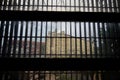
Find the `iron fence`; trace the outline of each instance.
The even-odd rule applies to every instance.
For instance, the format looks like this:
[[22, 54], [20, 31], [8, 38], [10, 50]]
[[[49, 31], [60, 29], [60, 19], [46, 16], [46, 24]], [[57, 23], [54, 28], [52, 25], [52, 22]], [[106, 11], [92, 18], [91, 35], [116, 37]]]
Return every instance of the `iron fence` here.
[[28, 11], [65, 11], [65, 12], [67, 11], [72, 12], [70, 11], [75, 12], [120, 12], [119, 6], [120, 6], [119, 2], [120, 4], [119, 0], [108, 0], [110, 1], [106, 0], [88, 0], [90, 1], [86, 0], [1, 0], [0, 5], [1, 3], [1, 10], [10, 10], [14, 11], [12, 10]]
[[[120, 9], [120, 1], [118, 0], [0, 0], [0, 15], [1, 13], [0, 20], [0, 58], [41, 58], [39, 59], [44, 58], [46, 59], [51, 58], [77, 58], [81, 59], [85, 58], [86, 59], [91, 58], [89, 59], [96, 58], [119, 58], [120, 56], [119, 51], [120, 53], [120, 19], [114, 19], [118, 17], [119, 17]], [[72, 68], [71, 71], [15, 71], [1, 71], [0, 74], [0, 79], [3, 80], [107, 80], [105, 79], [114, 80], [120, 80], [119, 77], [120, 74], [119, 71], [100, 71], [102, 70], [94, 71], [72, 71]], [[20, 16], [17, 14], [23, 14]], [[23, 17], [23, 15], [26, 16], [28, 17]], [[59, 14], [63, 14], [63, 16], [61, 15]], [[26, 13], [31, 13], [29, 14]], [[90, 64], [93, 65], [95, 64]]]
[[0, 47], [0, 53], [1, 57], [5, 57], [32, 58], [97, 58], [114, 57], [119, 58], [119, 54], [120, 46], [119, 48], [120, 30], [120, 23], [115, 23], [91, 22], [65, 22], [57, 21], [59, 22], [41, 21], [3, 21], [5, 22], [1, 22], [1, 37], [0, 42], [1, 40]]

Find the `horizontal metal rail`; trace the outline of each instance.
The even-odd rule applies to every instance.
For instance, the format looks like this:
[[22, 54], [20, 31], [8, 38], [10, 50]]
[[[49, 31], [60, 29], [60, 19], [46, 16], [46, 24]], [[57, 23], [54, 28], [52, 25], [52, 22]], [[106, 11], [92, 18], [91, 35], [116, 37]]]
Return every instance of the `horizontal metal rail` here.
[[28, 20], [33, 21], [84, 21], [88, 22], [86, 21], [91, 22], [120, 22], [120, 18], [118, 17], [120, 17], [120, 13], [111, 13], [95, 12], [96, 13], [90, 12], [49, 12], [45, 11], [47, 12], [43, 11], [45, 12], [39, 11], [2, 11], [4, 10], [0, 11], [0, 20], [11, 21], [19, 21], [17, 20], [26, 21], [30, 21]]
[[4, 71], [5, 69], [5, 71], [9, 70], [7, 71], [12, 70], [27, 70], [25, 71], [30, 70], [54, 70], [58, 71], [56, 70], [68, 70], [66, 71], [71, 70], [83, 70], [81, 71], [88, 70], [105, 70], [109, 71], [112, 70], [116, 70], [118, 71], [120, 67], [119, 59], [112, 59], [108, 58], [104, 59], [96, 59], [98, 58], [92, 59], [67, 59], [69, 58], [63, 59], [44, 59], [46, 58], [40, 59], [28, 59], [14, 58], [16, 59], [12, 58], [0, 58], [1, 67], [0, 70]]

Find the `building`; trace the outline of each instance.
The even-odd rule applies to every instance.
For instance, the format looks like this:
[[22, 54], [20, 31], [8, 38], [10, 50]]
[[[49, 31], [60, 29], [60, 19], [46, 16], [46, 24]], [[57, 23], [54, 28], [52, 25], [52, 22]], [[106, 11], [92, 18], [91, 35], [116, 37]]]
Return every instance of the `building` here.
[[[27, 58], [31, 57], [32, 58], [36, 57], [37, 58], [46, 56], [45, 55], [45, 42], [41, 42], [29, 41], [21, 41], [17, 40], [16, 42], [16, 46], [14, 41], [13, 39], [12, 43], [11, 52], [11, 58], [13, 55], [13, 53], [16, 53], [14, 54], [16, 58], [17, 56], [18, 58], [18, 56], [22, 58], [23, 57]], [[15, 48], [15, 52], [14, 52], [14, 48]], [[14, 47], [15, 45], [16, 47]]]
[[89, 57], [90, 55], [94, 55], [94, 46], [93, 42], [90, 42], [90, 41], [86, 39], [85, 41], [85, 39], [81, 39], [76, 37], [65, 34], [65, 32], [63, 31], [59, 32], [61, 33], [53, 32], [49, 32], [47, 37], [46, 40], [46, 54], [47, 56], [45, 57], [53, 57], [51, 58], [56, 57], [63, 57], [61, 58], [66, 57], [85, 57], [85, 56]]

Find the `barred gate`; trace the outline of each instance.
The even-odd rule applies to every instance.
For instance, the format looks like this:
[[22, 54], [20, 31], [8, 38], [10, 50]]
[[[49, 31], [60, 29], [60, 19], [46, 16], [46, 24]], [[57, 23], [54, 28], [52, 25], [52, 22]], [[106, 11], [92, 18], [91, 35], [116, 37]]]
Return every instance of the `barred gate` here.
[[[48, 60], [52, 64], [51, 60], [59, 59], [59, 64], [62, 59], [73, 59], [71, 60], [77, 59], [83, 61], [85, 58], [88, 64], [91, 60], [101, 59], [102, 61], [107, 58], [114, 59], [118, 59], [114, 61], [117, 63], [120, 57], [119, 51], [120, 53], [120, 18], [119, 20], [120, 12], [120, 0], [0, 0], [0, 58], [6, 60], [7, 58], [16, 59], [20, 58], [21, 60], [25, 58], [31, 59], [39, 59], [44, 61], [44, 59]], [[120, 72], [118, 71], [106, 71], [105, 69], [101, 70], [97, 68], [96, 72], [91, 70], [93, 69], [88, 70], [86, 66], [86, 70], [82, 71], [82, 69], [78, 70], [80, 71], [75, 71], [69, 68], [69, 71], [63, 70], [62, 71], [58, 69], [58, 71], [54, 70], [50, 71], [46, 69], [47, 70], [41, 70], [31, 71], [33, 70], [27, 71], [19, 71], [21, 70], [15, 71], [6, 71], [1, 72], [0, 76], [1, 80], [18, 80], [16, 79], [23, 80], [107, 80], [105, 79], [114, 80], [119, 80], [119, 76]], [[90, 63], [94, 69], [97, 64]], [[114, 68], [119, 68], [115, 63]], [[107, 63], [114, 64], [107, 61], [103, 65]], [[69, 63], [72, 65], [74, 62]], [[50, 68], [52, 66], [49, 64]], [[14, 64], [17, 65], [17, 63]], [[89, 66], [89, 64], [86, 65]], [[77, 63], [80, 64], [82, 63]]]

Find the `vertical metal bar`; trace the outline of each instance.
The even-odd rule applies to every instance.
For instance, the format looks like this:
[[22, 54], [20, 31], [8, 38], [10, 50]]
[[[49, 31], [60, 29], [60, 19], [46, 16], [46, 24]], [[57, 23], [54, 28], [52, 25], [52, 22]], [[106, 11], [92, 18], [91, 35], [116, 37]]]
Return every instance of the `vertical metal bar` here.
[[39, 11], [39, 4], [40, 0], [37, 0], [37, 4], [35, 5], [37, 5], [37, 9], [35, 10]]
[[[35, 53], [37, 57], [39, 56], [38, 49], [38, 39], [37, 41], [38, 35], [37, 37], [38, 33], [37, 35], [38, 31], [38, 21], [36, 21], [36, 25], [35, 32]], [[37, 52], [36, 50], [37, 48]]]
[[120, 12], [120, 0], [117, 0], [118, 4], [118, 12]]
[[[38, 30], [38, 25], [37, 25], [37, 21], [35, 22], [36, 23], [36, 26], [35, 26], [35, 47], [34, 47], [34, 55], [35, 55], [35, 58], [39, 55], [37, 53], [36, 51], [38, 48], [37, 48], [37, 34], [38, 33], [37, 30]], [[43, 45], [42, 42], [41, 45]], [[43, 46], [42, 46], [43, 47]]]
[[6, 52], [8, 45], [7, 47], [8, 43], [8, 35], [9, 25], [9, 21], [6, 21], [6, 26], [5, 24], [6, 28], [5, 26], [5, 32], [3, 45], [2, 53], [2, 57], [5, 57], [6, 56]]
[[28, 21], [26, 21], [26, 23], [25, 27], [26, 27], [25, 31], [25, 35], [24, 46], [24, 57], [26, 57], [28, 52], [27, 48], [28, 42], [27, 40], [28, 36]]
[[83, 12], [85, 12], [85, 0], [83, 0]]
[[117, 7], [116, 0], [113, 0], [112, 4], [114, 4], [112, 6], [113, 12], [117, 12]]
[[23, 5], [22, 3], [23, 9], [22, 9], [24, 12], [25, 8], [26, 4], [25, 6], [26, 0], [23, 0]]
[[96, 12], [99, 12], [98, 1], [99, 0], [95, 0], [96, 8]]
[[94, 43], [94, 49], [95, 53], [95, 57], [96, 59], [98, 54], [97, 53], [97, 47], [96, 40], [97, 42], [96, 37], [96, 26], [94, 22], [93, 24], [93, 31]]
[[40, 56], [41, 58], [42, 50], [42, 34], [43, 26], [43, 22], [41, 20], [41, 26], [40, 37]]
[[3, 4], [2, 6], [3, 0], [0, 0], [0, 10], [2, 10], [2, 8]]
[[57, 22], [55, 22], [55, 27], [56, 25], [55, 32], [55, 37], [54, 35], [55, 43], [55, 58], [56, 58], [58, 53], [56, 52], [58, 52], [57, 47], [57, 36], [58, 38], [57, 33]]
[[98, 37], [99, 47], [99, 57], [102, 58], [102, 44], [101, 37], [101, 33], [100, 28], [101, 30], [100, 25], [101, 23], [98, 22], [98, 35], [99, 39]]
[[[33, 31], [33, 22], [31, 20], [31, 26], [30, 33], [30, 37], [29, 50], [29, 57], [32, 57], [33, 53], [31, 52], [33, 49], [33, 47], [32, 42], [33, 44], [32, 40], [33, 36], [32, 37]], [[29, 23], [30, 25], [30, 22]]]
[[[13, 54], [13, 51], [12, 50], [14, 49], [12, 48], [14, 46], [14, 40], [12, 38], [15, 37], [13, 35], [14, 33], [15, 22], [14, 21], [11, 21], [11, 24], [9, 25], [10, 27], [9, 41], [7, 46], [8, 46], [6, 55], [7, 57], [10, 57], [12, 53]], [[11, 51], [12, 51], [12, 52]], [[9, 52], [9, 53], [8, 53]]]
[[60, 40], [60, 57], [62, 57], [62, 46], [63, 48], [62, 44], [63, 46], [62, 42], [63, 43], [62, 41], [63, 39], [62, 36], [63, 38], [62, 33], [62, 22], [60, 22], [60, 34], [61, 32], [60, 37], [61, 37]]
[[71, 0], [70, 1], [70, 13], [71, 11], [71, 2], [72, 4]]
[[105, 12], [108, 12], [108, 7], [107, 0], [104, 0]]
[[56, 2], [55, 6], [56, 12], [57, 10], [57, 1], [59, 0], [54, 1]]
[[65, 75], [65, 80], [67, 80], [67, 74], [68, 74], [66, 70]]
[[[30, 6], [30, 0], [28, 0], [27, 5], [28, 3], [27, 8], [28, 12], [30, 9], [31, 4]], [[40, 0], [36, 0], [38, 1]]]
[[9, 0], [8, 6], [8, 10], [11, 10], [12, 4], [12, 0]]
[[3, 10], [6, 10], [7, 2], [7, 0], [4, 0], [3, 6]]
[[73, 56], [72, 53], [73, 55], [72, 43], [72, 22], [70, 20], [70, 50], [71, 54], [70, 57], [74, 57]]
[[34, 70], [32, 74], [33, 80], [35, 80], [35, 76], [36, 74]]
[[78, 0], [79, 4], [78, 3], [79, 8], [78, 6], [79, 9], [79, 12], [81, 12], [81, 6], [80, 8], [81, 4], [81, 0]]
[[86, 34], [86, 22], [84, 22], [84, 36], [85, 44], [84, 42], [85, 46], [85, 57], [86, 59], [88, 55], [87, 54], [87, 47]]
[[18, 9], [20, 12], [21, 6], [21, 0], [18, 0]]
[[75, 29], [75, 57], [76, 59], [78, 55], [77, 50], [77, 38], [78, 40], [77, 35], [77, 29], [76, 31], [77, 27], [76, 29], [77, 25], [76, 27], [76, 22], [74, 22], [75, 26], [74, 25]]
[[103, 12], [104, 8], [103, 10], [103, 3], [102, 5], [103, 0], [99, 0], [100, 8], [100, 12]]
[[[115, 27], [114, 25], [115, 31], [115, 33], [116, 37], [115, 35], [116, 43], [116, 53], [115, 54], [116, 58], [119, 58], [120, 56], [119, 57], [120, 46], [119, 48], [120, 44], [119, 45], [120, 42], [120, 38], [119, 40], [120, 36], [120, 32], [119, 34], [120, 30], [120, 24], [119, 23], [115, 23]], [[116, 28], [116, 26], [117, 26], [117, 27]]]
[[17, 3], [16, 0], [13, 0], [13, 9], [14, 11], [17, 7]]
[[48, 22], [46, 20], [46, 28], [45, 37], [46, 35], [45, 40], [45, 47], [44, 45], [45, 49], [45, 51], [44, 55], [46, 59], [47, 49], [48, 46], [47, 43], [48, 45], [47, 41], [48, 37], [47, 39], [47, 33], [48, 29], [47, 31], [48, 27]]
[[76, 0], [74, 0], [74, 11], [76, 11]]
[[2, 53], [1, 49], [2, 51], [2, 45], [3, 41], [2, 43], [4, 29], [5, 23], [5, 21], [1, 21], [0, 30], [0, 56]]
[[67, 5], [68, 4], [67, 0], [65, 0], [65, 11], [68, 11], [67, 8], [68, 10]]
[[50, 58], [52, 58], [52, 55], [55, 54], [51, 52], [54, 52], [52, 50], [53, 44], [54, 46], [53, 42], [52, 29], [52, 20], [51, 23], [51, 28], [50, 32], [51, 30], [50, 37]]
[[82, 49], [82, 34], [81, 29], [82, 25], [81, 27], [81, 22], [79, 22], [79, 28], [80, 40], [80, 57], [82, 58], [83, 57], [82, 54], [83, 54]]
[[107, 55], [107, 51], [106, 47], [107, 49], [106, 42], [106, 38], [105, 27], [105, 23], [102, 23], [102, 32], [103, 44], [103, 49], [104, 47], [103, 53], [104, 57], [108, 57], [107, 56], [106, 53]]
[[22, 39], [23, 31], [23, 24], [24, 24], [22, 20], [20, 24], [21, 24], [20, 28], [21, 26], [20, 31], [20, 37], [19, 44], [18, 57], [21, 58], [19, 57], [24, 55], [21, 53], [21, 49], [23, 49], [23, 45], [22, 47], [23, 43]]
[[70, 80], [72, 80], [72, 71], [70, 71]]
[[[48, 10], [48, 6], [49, 8], [48, 4], [48, 0], [47, 1], [47, 12]], [[56, 0], [56, 1], [57, 1], [58, 0]], [[57, 3], [56, 4], [57, 6]]]
[[[88, 8], [86, 12], [90, 12], [90, 0], [88, 0], [87, 3], [87, 8]], [[96, 2], [97, 2], [97, 1], [96, 0]]]
[[89, 44], [90, 48], [90, 58], [92, 58], [93, 54], [92, 56], [93, 52], [92, 49], [92, 45], [91, 32], [91, 23], [89, 21], [88, 23], [89, 29], [88, 27], [89, 31], [89, 42], [90, 46]]
[[52, 7], [53, 3], [53, 0], [51, 0], [51, 11], [53, 11], [53, 5]]
[[[110, 57], [114, 57], [115, 58], [116, 56], [117, 55], [116, 50], [117, 50], [117, 44], [116, 44], [117, 40], [116, 39], [117, 39], [116, 29], [115, 29], [117, 27], [118, 28], [118, 26], [115, 23], [111, 23], [110, 29], [111, 31], [110, 32], [111, 32], [111, 36], [110, 36], [112, 39], [109, 40], [112, 41], [113, 43], [112, 45], [113, 45], [113, 50], [114, 50], [113, 53], [111, 52], [112, 54], [110, 55]], [[108, 43], [108, 41], [106, 41], [107, 42], [107, 45], [111, 43]], [[116, 41], [113, 42], [113, 40], [112, 39], [116, 40]], [[114, 56], [113, 56], [114, 53]], [[107, 34], [107, 33], [106, 33]], [[107, 39], [106, 40], [107, 40]], [[111, 46], [111, 45], [110, 46]], [[110, 53], [109, 54], [110, 54]]]
[[[35, 0], [31, 0], [33, 1], [32, 4], [33, 2], [32, 11], [34, 11], [35, 7]], [[43, 1], [44, 1], [45, 0], [43, 0]]]
[[65, 22], [65, 35], [64, 33], [65, 37], [65, 56], [66, 58], [68, 53], [67, 46], [67, 22]]
[[17, 46], [15, 45], [19, 42], [17, 40], [18, 28], [18, 21], [14, 21], [14, 27], [15, 25], [14, 34], [14, 42], [13, 53], [13, 57], [17, 56], [16, 53]]
[[110, 0], [108, 1], [109, 7], [109, 12], [113, 12], [112, 9], [112, 0]]
[[93, 0], [91, 1], [92, 3], [91, 2], [92, 7], [92, 12], [94, 12], [94, 1]]

